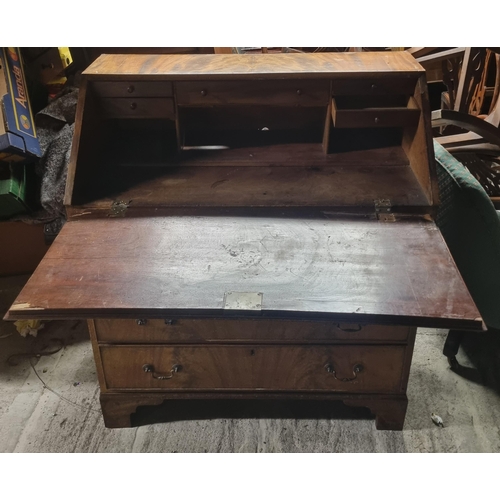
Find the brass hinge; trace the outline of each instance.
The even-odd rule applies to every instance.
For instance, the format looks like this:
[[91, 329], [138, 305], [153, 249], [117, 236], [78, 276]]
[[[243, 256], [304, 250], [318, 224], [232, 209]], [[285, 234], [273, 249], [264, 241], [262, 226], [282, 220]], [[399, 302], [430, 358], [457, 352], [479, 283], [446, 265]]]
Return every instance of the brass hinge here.
[[395, 216], [392, 212], [392, 204], [390, 199], [374, 199], [375, 209], [375, 214], [378, 220], [385, 222], [395, 222], [396, 220]]
[[110, 208], [110, 212], [108, 213], [108, 217], [125, 217], [126, 212], [131, 202], [131, 201], [127, 202], [119, 200], [113, 202]]

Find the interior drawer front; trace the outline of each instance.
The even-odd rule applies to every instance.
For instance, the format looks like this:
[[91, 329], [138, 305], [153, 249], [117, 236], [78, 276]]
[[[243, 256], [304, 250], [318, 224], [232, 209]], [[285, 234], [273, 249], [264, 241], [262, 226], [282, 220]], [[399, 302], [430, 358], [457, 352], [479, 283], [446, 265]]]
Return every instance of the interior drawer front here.
[[342, 392], [374, 392], [395, 393], [401, 391], [402, 377], [405, 350], [405, 346], [275, 346], [250, 345], [246, 346], [197, 346], [102, 346], [100, 350], [106, 384], [109, 389], [210, 390], [214, 389], [239, 390], [337, 391]]
[[312, 342], [352, 341], [375, 341], [382, 342], [407, 340], [411, 327], [403, 326], [368, 325], [314, 321], [251, 319], [176, 319], [158, 320], [98, 319], [94, 321], [98, 341], [108, 343], [189, 343], [212, 342]]
[[389, 127], [413, 127], [417, 125], [420, 116], [420, 112], [413, 98], [411, 96], [406, 107], [378, 107], [358, 109], [346, 109], [339, 106], [335, 99], [332, 99], [332, 117], [334, 126], [338, 128], [367, 128], [378, 127], [382, 128]]
[[278, 81], [236, 81], [226, 82], [222, 81], [188, 82], [176, 83], [176, 93], [177, 103], [182, 106], [208, 106], [233, 104], [248, 105], [254, 104], [282, 106], [326, 106], [329, 100], [330, 88], [330, 82], [326, 80], [313, 81], [305, 80], [282, 80]]
[[175, 119], [175, 115], [173, 99], [169, 98], [104, 98], [100, 100], [103, 112], [103, 115], [107, 118], [150, 118]]
[[93, 82], [92, 87], [97, 95], [104, 97], [172, 97], [173, 93], [172, 82], [156, 81], [135, 81], [130, 82], [118, 81], [116, 82]]
[[416, 76], [415, 78], [377, 78], [367, 79], [363, 78], [353, 79], [341, 79], [332, 81], [332, 95], [375, 95], [396, 94], [409, 96], [414, 94], [417, 80]]

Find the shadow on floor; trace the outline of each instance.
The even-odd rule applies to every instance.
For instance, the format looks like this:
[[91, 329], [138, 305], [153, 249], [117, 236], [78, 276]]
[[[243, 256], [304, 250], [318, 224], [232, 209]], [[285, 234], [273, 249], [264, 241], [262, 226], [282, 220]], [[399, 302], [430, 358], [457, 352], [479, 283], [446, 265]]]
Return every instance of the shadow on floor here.
[[454, 371], [460, 376], [490, 388], [500, 394], [500, 331], [490, 331], [483, 333], [465, 333], [461, 344], [461, 348], [465, 353], [475, 368], [460, 366]]
[[368, 408], [354, 408], [346, 406], [340, 401], [287, 401], [265, 400], [178, 400], [174, 402], [166, 400], [161, 405], [139, 407], [136, 413], [131, 416], [132, 426], [138, 426], [176, 421], [220, 419], [312, 419], [339, 420], [343, 419], [356, 420], [375, 420]]

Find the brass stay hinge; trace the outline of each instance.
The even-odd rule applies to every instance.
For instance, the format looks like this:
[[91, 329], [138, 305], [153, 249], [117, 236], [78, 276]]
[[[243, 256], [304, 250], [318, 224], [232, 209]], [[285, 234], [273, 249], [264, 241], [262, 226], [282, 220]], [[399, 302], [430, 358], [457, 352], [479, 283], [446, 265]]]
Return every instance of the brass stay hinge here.
[[131, 202], [131, 201], [128, 202], [120, 200], [117, 200], [112, 203], [110, 208], [110, 212], [108, 213], [108, 217], [124, 217]]
[[385, 222], [395, 222], [396, 220], [395, 216], [392, 212], [392, 204], [390, 199], [374, 199], [375, 209], [375, 214], [378, 220]]

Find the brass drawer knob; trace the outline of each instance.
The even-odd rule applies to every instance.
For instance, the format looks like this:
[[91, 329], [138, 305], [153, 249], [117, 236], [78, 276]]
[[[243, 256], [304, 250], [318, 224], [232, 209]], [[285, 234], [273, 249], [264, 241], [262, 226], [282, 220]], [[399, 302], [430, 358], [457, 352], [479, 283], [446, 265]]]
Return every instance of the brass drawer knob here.
[[358, 373], [362, 372], [364, 368], [361, 364], [357, 364], [353, 367], [353, 371], [354, 377], [349, 377], [341, 378], [337, 377], [337, 376], [336, 372], [332, 363], [328, 363], [325, 365], [325, 369], [328, 373], [332, 374], [335, 379], [342, 382], [350, 382], [356, 380], [357, 378]]
[[129, 85], [127, 89], [128, 94], [129, 93], [133, 93], [135, 90], [135, 89], [134, 85]]
[[171, 379], [174, 375], [176, 373], [182, 370], [182, 365], [174, 364], [168, 374], [164, 374], [156, 373], [154, 367], [154, 365], [150, 364], [144, 364], [142, 368], [145, 373], [151, 373], [152, 377], [153, 378], [159, 380], [164, 380]]

